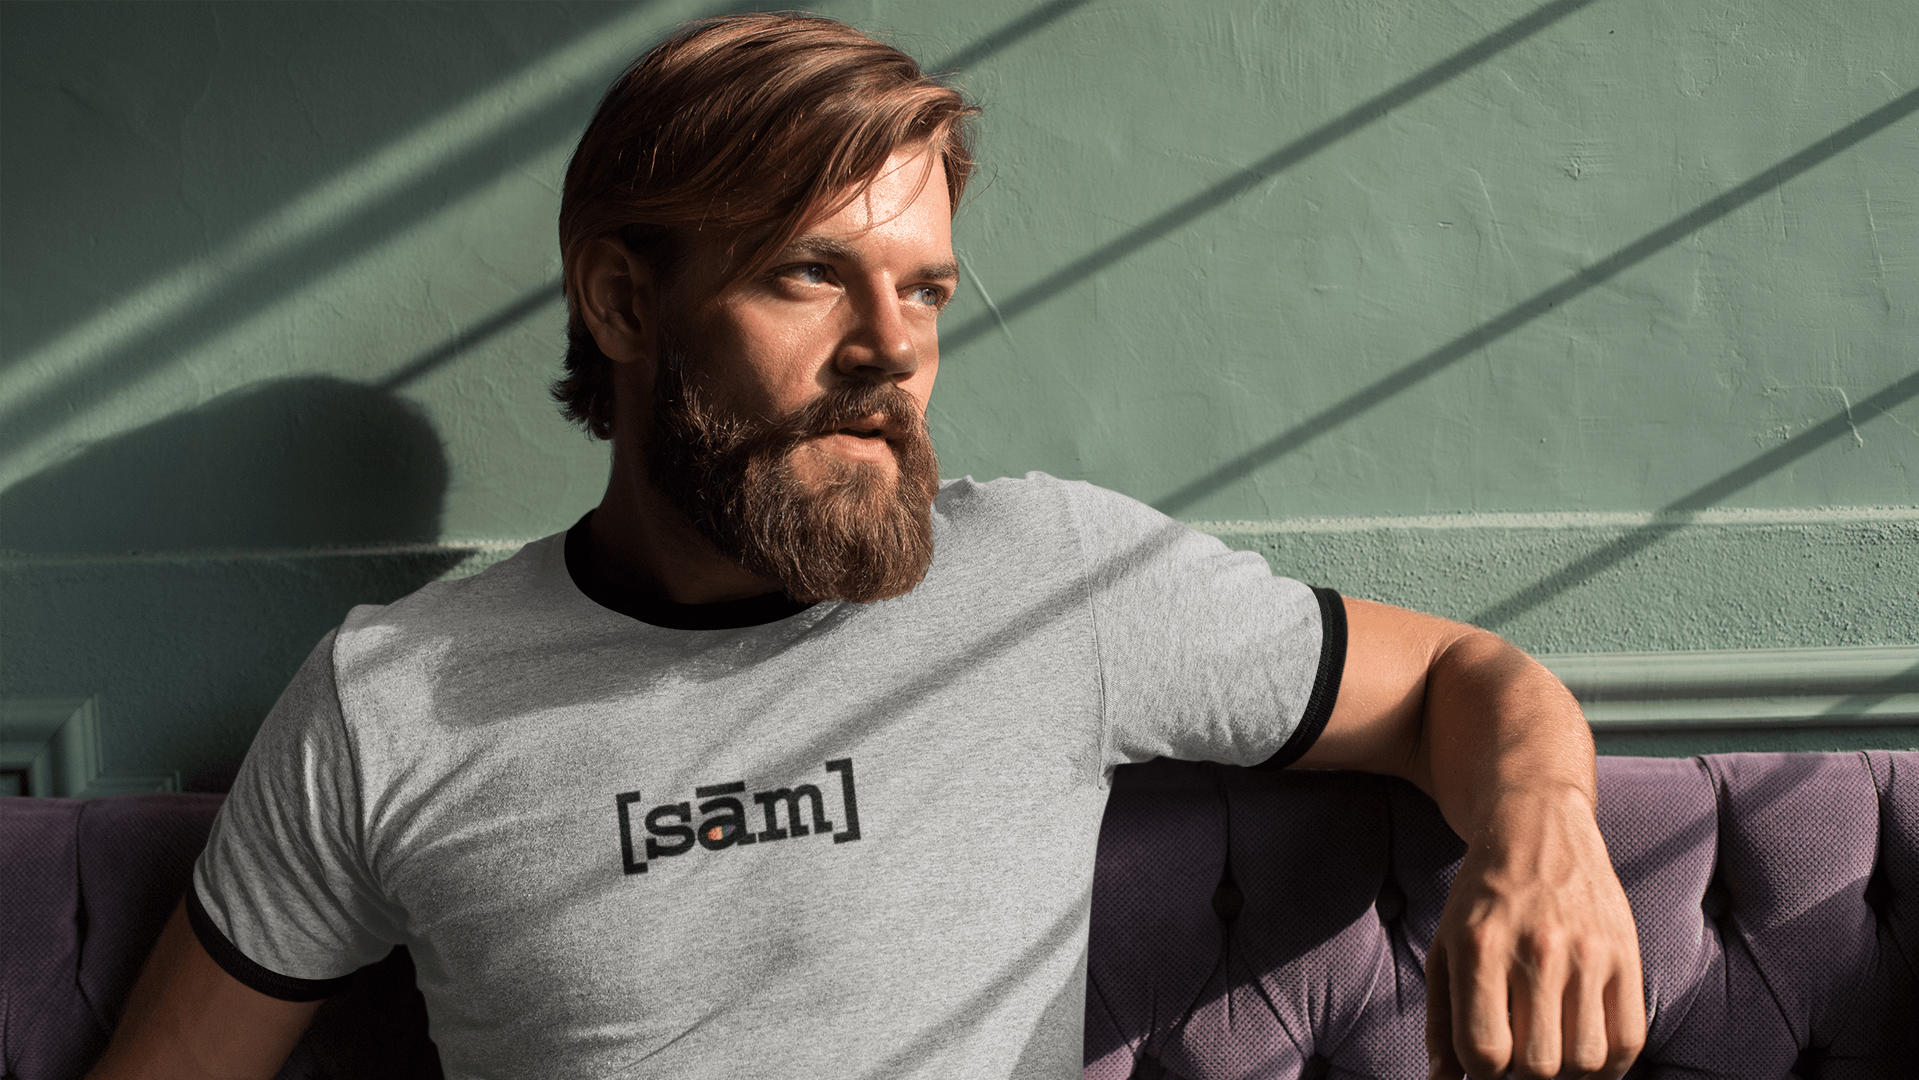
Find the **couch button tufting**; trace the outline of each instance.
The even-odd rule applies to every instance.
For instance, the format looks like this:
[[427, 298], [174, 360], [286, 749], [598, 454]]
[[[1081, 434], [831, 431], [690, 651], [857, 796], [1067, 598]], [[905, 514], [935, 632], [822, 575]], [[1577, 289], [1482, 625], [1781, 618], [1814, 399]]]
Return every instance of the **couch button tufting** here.
[[1404, 912], [1405, 900], [1403, 891], [1393, 883], [1387, 882], [1382, 885], [1376, 899], [1375, 906], [1379, 918], [1382, 924], [1390, 924], [1398, 920]]
[[1216, 888], [1212, 898], [1211, 905], [1216, 915], [1223, 923], [1230, 924], [1236, 920], [1244, 906], [1244, 896], [1232, 874], [1229, 867]]
[[1731, 906], [1731, 898], [1726, 888], [1715, 878], [1708, 885], [1702, 897], [1701, 906], [1706, 917], [1715, 921], [1723, 917]]
[[1168, 1075], [1167, 1071], [1155, 1058], [1143, 1054], [1136, 1059], [1135, 1067], [1127, 1080], [1161, 1080]]
[[1891, 890], [1882, 868], [1876, 866], [1863, 889], [1863, 899], [1866, 904], [1883, 918], [1891, 898]]

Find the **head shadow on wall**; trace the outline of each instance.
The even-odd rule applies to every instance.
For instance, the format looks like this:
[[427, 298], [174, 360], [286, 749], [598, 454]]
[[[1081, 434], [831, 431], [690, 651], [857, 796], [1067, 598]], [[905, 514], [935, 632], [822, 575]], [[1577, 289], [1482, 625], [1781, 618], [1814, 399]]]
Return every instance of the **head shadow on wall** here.
[[419, 409], [386, 391], [325, 377], [302, 377], [252, 386], [107, 440], [0, 493], [0, 549], [14, 554], [5, 567], [6, 618], [0, 622], [0, 696], [97, 696], [101, 713], [104, 762], [111, 771], [180, 771], [189, 790], [224, 789], [258, 724], [315, 642], [356, 604], [389, 602], [442, 575], [462, 554], [435, 548], [449, 475], [441, 440]]
[[31, 554], [205, 553], [380, 545], [437, 540], [448, 471], [439, 438], [419, 410], [390, 393], [332, 378], [304, 376], [248, 387], [114, 438], [0, 493], [0, 548]]

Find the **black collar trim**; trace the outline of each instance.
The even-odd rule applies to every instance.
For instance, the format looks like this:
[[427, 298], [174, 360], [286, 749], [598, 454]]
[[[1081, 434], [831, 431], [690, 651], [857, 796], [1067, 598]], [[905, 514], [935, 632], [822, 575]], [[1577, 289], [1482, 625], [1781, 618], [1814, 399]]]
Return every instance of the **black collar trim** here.
[[591, 517], [591, 511], [566, 532], [564, 547], [565, 567], [576, 588], [595, 604], [649, 625], [674, 630], [718, 630], [751, 627], [780, 621], [806, 610], [813, 605], [796, 601], [781, 592], [707, 604], [684, 604], [656, 599], [623, 587], [594, 572], [589, 554], [587, 524]]

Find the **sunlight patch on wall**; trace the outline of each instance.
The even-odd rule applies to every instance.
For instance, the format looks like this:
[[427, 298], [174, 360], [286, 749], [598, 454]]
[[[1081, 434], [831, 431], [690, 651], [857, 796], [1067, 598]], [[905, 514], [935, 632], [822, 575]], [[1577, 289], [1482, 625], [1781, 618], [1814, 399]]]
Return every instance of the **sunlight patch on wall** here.
[[[317, 375], [375, 384], [558, 273], [550, 231], [558, 201], [548, 179], [559, 175], [573, 139], [569, 133], [508, 174], [365, 251], [307, 285], [219, 329], [195, 347], [74, 405], [58, 427], [18, 446], [0, 462], [0, 490], [4, 490], [82, 448], [262, 380]], [[527, 378], [536, 393], [560, 355], [557, 331], [531, 342], [539, 363], [528, 367]], [[559, 309], [559, 297], [535, 311], [547, 317], [534, 325], [551, 330]], [[494, 346], [515, 344], [510, 335]]]
[[[56, 407], [63, 385], [148, 336], [216, 301], [222, 292], [270, 262], [320, 238], [340, 222], [426, 178], [455, 159], [496, 138], [520, 120], [583, 88], [608, 82], [652, 33], [674, 16], [641, 4], [625, 15], [578, 38], [307, 190], [209, 253], [187, 261], [0, 370], [0, 402]], [[257, 373], [245, 362], [239, 369], [161, 380], [154, 374], [116, 386], [111, 397], [81, 408], [55, 430], [11, 452], [0, 466], [0, 489], [78, 446], [155, 415], [155, 407], [175, 407], [248, 380]], [[260, 325], [287, 321], [293, 312], [331, 307], [303, 292], [271, 307], [219, 337], [191, 354], [167, 358], [176, 365], [213, 355], [232, 355], [234, 343], [259, 340]], [[563, 132], [528, 165], [551, 186], [558, 179], [552, 155], [564, 153], [578, 133]], [[370, 258], [380, 262], [422, 229], [399, 236]], [[163, 382], [169, 387], [158, 401], [152, 396]], [[353, 272], [364, 272], [364, 261], [356, 261]]]

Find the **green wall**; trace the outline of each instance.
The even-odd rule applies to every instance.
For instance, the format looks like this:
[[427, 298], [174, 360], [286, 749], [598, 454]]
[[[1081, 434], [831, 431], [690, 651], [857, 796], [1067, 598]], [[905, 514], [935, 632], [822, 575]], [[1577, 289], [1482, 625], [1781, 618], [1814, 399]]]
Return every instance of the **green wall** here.
[[[1488, 624], [1543, 653], [1919, 644], [1919, 33], [1910, 0], [1408, 4], [1384, 0], [866, 2], [817, 4], [947, 68], [984, 104], [983, 172], [955, 226], [968, 283], [949, 313], [933, 426], [947, 476], [1049, 472], [1115, 487], [1260, 552], [1291, 575]], [[220, 788], [289, 671], [352, 603], [383, 601], [566, 526], [598, 498], [606, 454], [563, 424], [543, 398], [563, 340], [553, 228], [563, 160], [605, 82], [662, 30], [715, 4], [39, 4], [0, 6], [0, 700], [96, 699], [104, 770]]]

